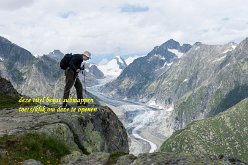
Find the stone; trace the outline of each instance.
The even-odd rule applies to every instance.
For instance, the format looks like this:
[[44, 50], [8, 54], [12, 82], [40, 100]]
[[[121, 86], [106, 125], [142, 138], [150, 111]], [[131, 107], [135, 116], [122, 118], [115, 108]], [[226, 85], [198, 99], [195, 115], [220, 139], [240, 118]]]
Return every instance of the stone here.
[[23, 165], [43, 165], [41, 162], [33, 159], [28, 159], [30, 160], [25, 160], [23, 163]]

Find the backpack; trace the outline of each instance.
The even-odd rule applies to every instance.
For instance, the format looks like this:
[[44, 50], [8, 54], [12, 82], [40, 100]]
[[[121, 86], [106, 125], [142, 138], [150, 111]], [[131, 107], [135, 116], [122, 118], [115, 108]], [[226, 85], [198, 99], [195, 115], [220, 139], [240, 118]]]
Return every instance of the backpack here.
[[65, 54], [65, 55], [60, 62], [60, 68], [64, 70], [68, 67], [69, 67], [69, 63], [72, 57], [72, 56], [71, 52], [70, 54]]

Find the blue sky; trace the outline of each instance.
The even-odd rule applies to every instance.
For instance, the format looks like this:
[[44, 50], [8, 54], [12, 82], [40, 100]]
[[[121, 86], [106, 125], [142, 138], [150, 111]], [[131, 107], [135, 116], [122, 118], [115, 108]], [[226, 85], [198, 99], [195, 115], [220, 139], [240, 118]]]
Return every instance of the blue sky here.
[[0, 35], [28, 50], [35, 55], [40, 55], [47, 54], [55, 49], [58, 49], [65, 53], [68, 52], [79, 53], [88, 50], [96, 57], [92, 58], [100, 61], [100, 59], [117, 55], [125, 56], [132, 55], [141, 55], [146, 54], [156, 46], [159, 45], [172, 38], [178, 41], [182, 44], [187, 43], [193, 44], [198, 41], [208, 44], [222, 44], [234, 41], [239, 42], [248, 36], [248, 1], [244, 0], [210, 0], [206, 1], [194, 0], [120, 0], [116, 1], [110, 0], [103, 1], [99, 0], [85, 1], [87, 0], [20, 0], [0, 0]]

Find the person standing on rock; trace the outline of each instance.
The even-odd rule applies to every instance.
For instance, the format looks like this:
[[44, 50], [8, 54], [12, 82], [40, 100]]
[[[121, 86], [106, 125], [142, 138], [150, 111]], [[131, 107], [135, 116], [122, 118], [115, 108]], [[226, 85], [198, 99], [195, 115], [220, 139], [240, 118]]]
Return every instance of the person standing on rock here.
[[[90, 59], [91, 57], [91, 53], [88, 51], [83, 52], [85, 53], [80, 54], [76, 54], [68, 56], [69, 60], [67, 58], [67, 62], [65, 62], [65, 84], [64, 90], [63, 101], [62, 107], [71, 107], [67, 104], [69, 103], [64, 101], [67, 99], [69, 99], [70, 91], [73, 85], [76, 89], [77, 97], [77, 99], [83, 99], [83, 91], [82, 84], [79, 79], [78, 77], [78, 73], [82, 70], [84, 70], [84, 65], [81, 69], [81, 63]], [[81, 105], [82, 103], [80, 104], [78, 101], [78, 106]], [[64, 58], [67, 56], [66, 54]], [[63, 58], [61, 61], [62, 62]], [[61, 67], [61, 62], [60, 65]]]

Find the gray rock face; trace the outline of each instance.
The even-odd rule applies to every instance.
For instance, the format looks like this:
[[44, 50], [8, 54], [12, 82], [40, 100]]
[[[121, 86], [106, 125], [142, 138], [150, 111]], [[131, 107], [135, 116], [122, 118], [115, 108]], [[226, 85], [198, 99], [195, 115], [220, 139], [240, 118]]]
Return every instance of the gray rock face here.
[[64, 54], [59, 50], [54, 50], [54, 51], [49, 53], [48, 56], [53, 59], [57, 61], [58, 62], [62, 61], [61, 60], [64, 56]]
[[107, 164], [110, 155], [109, 153], [99, 152], [95, 152], [89, 155], [88, 156], [83, 154], [74, 152], [73, 154], [67, 155], [61, 159], [61, 161], [62, 165], [103, 165]]
[[30, 52], [20, 47], [13, 43], [12, 43], [8, 40], [2, 37], [0, 37], [0, 57], [1, 57], [6, 61], [7, 61], [12, 64], [21, 65], [27, 65], [31, 63], [35, 58]]
[[174, 49], [181, 53], [187, 52], [192, 46], [185, 44], [182, 46], [177, 42], [173, 40], [169, 40], [160, 46], [156, 46], [153, 50], [144, 57], [141, 57], [133, 61], [128, 67], [124, 69], [120, 76], [114, 81], [105, 85], [101, 90], [105, 92], [109, 92], [113, 95], [117, 97], [125, 97], [135, 99], [146, 96], [150, 97], [148, 93], [143, 93], [145, 92], [144, 88], [158, 77], [158, 76], [169, 68], [167, 64], [171, 63], [177, 59], [177, 55], [168, 50], [170, 49]]
[[11, 81], [13, 85], [19, 93], [30, 96], [40, 96], [48, 94], [48, 96], [53, 96], [51, 91], [53, 91], [56, 82], [61, 76], [63, 72], [59, 67], [58, 63], [52, 59], [47, 56], [43, 56], [39, 58], [35, 58], [30, 52], [12, 43], [4, 38], [0, 37], [0, 57], [4, 60], [0, 64], [1, 71], [0, 74], [3, 77]]
[[172, 100], [171, 106], [174, 106], [175, 110], [176, 128], [182, 128], [187, 124], [194, 120], [200, 119], [215, 115], [229, 108], [248, 96], [246, 92], [248, 79], [247, 78], [247, 50], [246, 39], [234, 49], [235, 45], [232, 43], [224, 45], [208, 45], [198, 44], [193, 46], [190, 51], [188, 51], [184, 57], [180, 60], [172, 65], [170, 69], [162, 75], [147, 88], [147, 92], [154, 92], [154, 97], [160, 105], [165, 107], [168, 103], [168, 99]]
[[6, 95], [16, 98], [18, 98], [20, 95], [14, 88], [10, 81], [7, 80], [1, 77], [0, 78], [0, 87], [1, 91], [0, 92]]
[[119, 64], [119, 69], [120, 69], [124, 70], [127, 66], [126, 62], [125, 61], [122, 57], [118, 56], [115, 57], [115, 58], [117, 62], [118, 66]]
[[96, 78], [96, 79], [100, 79], [104, 78], [104, 74], [98, 69], [96, 65], [92, 65], [89, 69], [89, 72], [93, 74]]
[[223, 157], [213, 157], [205, 155], [205, 156], [185, 154], [181, 154], [162, 152], [157, 152], [155, 153], [149, 153], [141, 154], [136, 158], [132, 156], [128, 155], [123, 156], [119, 158], [116, 164], [117, 165], [162, 165], [166, 164], [175, 165], [190, 165], [195, 164], [199, 165], [212, 164], [225, 164], [229, 165], [236, 164], [244, 165], [246, 164], [238, 160], [222, 156]]
[[128, 143], [128, 139], [127, 134], [124, 127], [115, 114], [107, 107], [97, 106], [98, 112], [78, 113], [79, 112], [58, 113], [20, 113], [17, 109], [3, 110], [0, 111], [0, 135], [9, 134], [16, 134], [32, 132], [43, 132], [61, 140], [67, 144], [70, 147], [71, 151], [79, 151], [84, 153], [101, 152], [99, 151], [109, 152], [109, 153], [118, 151], [125, 152], [129, 153]]
[[4, 60], [0, 63], [1, 72], [0, 70], [0, 72], [1, 76], [8, 79], [12, 82], [14, 86], [24, 81], [23, 72], [27, 71], [27, 66], [31, 65], [33, 62], [35, 58], [30, 52], [12, 43], [8, 40], [2, 37], [0, 37], [0, 58]]
[[[85, 80], [85, 86], [86, 85], [88, 87], [95, 85], [99, 84], [98, 83], [98, 80], [104, 78], [104, 75], [102, 71], [100, 71], [96, 65], [87, 63], [84, 63], [85, 69], [83, 72], [82, 76], [81, 77], [81, 82], [83, 82], [83, 84]], [[84, 77], [85, 79], [84, 81]]]
[[40, 161], [32, 160], [34, 159], [30, 159], [25, 161], [24, 160], [23, 165], [43, 165]]

